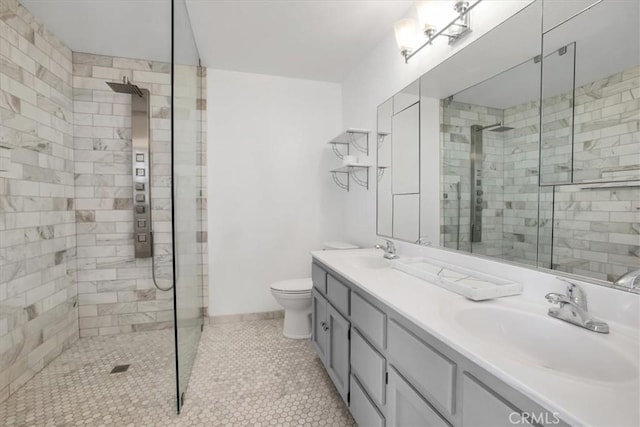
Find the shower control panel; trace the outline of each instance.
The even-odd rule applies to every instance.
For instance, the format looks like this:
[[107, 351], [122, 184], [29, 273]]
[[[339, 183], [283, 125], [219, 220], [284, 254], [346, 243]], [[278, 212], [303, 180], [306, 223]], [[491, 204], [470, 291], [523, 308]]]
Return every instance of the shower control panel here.
[[471, 210], [470, 214], [471, 224], [471, 243], [477, 243], [482, 241], [482, 236], [483, 190], [482, 163], [483, 165], [483, 146], [482, 127], [478, 125], [471, 125], [470, 149], [471, 177]]
[[134, 252], [136, 258], [144, 258], [151, 257], [153, 253], [153, 248], [151, 224], [150, 171], [149, 146], [149, 92], [143, 88], [143, 96], [132, 95], [132, 151], [133, 187], [133, 206]]

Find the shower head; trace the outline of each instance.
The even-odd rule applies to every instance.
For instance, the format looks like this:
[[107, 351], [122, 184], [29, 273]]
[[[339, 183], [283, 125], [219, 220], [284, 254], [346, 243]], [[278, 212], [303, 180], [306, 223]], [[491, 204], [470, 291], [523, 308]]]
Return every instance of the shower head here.
[[498, 132], [500, 133], [514, 129], [513, 127], [504, 126], [502, 122], [482, 127], [480, 130], [488, 130], [492, 132]]
[[114, 92], [127, 94], [131, 94], [131, 95], [135, 94], [141, 97], [145, 96], [142, 91], [138, 86], [133, 84], [125, 77], [123, 77], [123, 83], [113, 82], [105, 82]]

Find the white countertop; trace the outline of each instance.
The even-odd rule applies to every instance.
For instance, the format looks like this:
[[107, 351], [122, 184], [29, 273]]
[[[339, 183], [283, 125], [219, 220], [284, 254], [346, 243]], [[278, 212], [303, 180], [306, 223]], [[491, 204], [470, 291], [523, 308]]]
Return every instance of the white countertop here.
[[[455, 314], [463, 310], [476, 307], [514, 310], [536, 316], [545, 316], [549, 306], [544, 299], [534, 300], [521, 295], [480, 302], [474, 302], [437, 286], [392, 268], [369, 269], [352, 263], [353, 256], [377, 254], [382, 259], [382, 252], [371, 249], [338, 251], [316, 251], [311, 253], [314, 258], [378, 299], [450, 347], [550, 411], [555, 412], [565, 421], [572, 425], [615, 426], [640, 426], [640, 384], [638, 376], [638, 368], [640, 356], [640, 330], [605, 320], [610, 324], [610, 334], [599, 334], [556, 319], [558, 335], [569, 340], [601, 340], [603, 346], [615, 347], [628, 363], [628, 376], [623, 369], [621, 376], [629, 379], [616, 381], [603, 381], [574, 376], [533, 363], [523, 362], [505, 347], [479, 339], [455, 322]], [[538, 337], [541, 346], [552, 345], [548, 340]], [[600, 361], [596, 355], [595, 360], [605, 365], [612, 362], [605, 357]], [[533, 333], [531, 339], [537, 339]], [[566, 359], [568, 354], [561, 354]]]

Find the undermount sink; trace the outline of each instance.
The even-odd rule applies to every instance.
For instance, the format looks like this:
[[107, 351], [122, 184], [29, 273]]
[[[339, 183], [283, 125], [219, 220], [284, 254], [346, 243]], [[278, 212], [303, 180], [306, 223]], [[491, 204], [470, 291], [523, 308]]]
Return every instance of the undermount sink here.
[[[537, 314], [494, 306], [465, 308], [455, 313], [453, 320], [461, 328], [477, 339], [491, 346], [505, 357], [527, 365], [582, 379], [606, 382], [622, 382], [637, 379], [639, 367], [630, 360], [637, 360], [637, 354], [627, 354], [610, 344], [611, 337], [583, 330], [572, 330], [567, 328], [573, 326], [563, 323], [559, 320]], [[631, 353], [638, 352], [631, 347]]]
[[382, 253], [378, 254], [361, 254], [348, 256], [348, 261], [351, 266], [356, 268], [369, 269], [382, 269], [390, 267], [390, 264], [388, 260], [384, 259]]

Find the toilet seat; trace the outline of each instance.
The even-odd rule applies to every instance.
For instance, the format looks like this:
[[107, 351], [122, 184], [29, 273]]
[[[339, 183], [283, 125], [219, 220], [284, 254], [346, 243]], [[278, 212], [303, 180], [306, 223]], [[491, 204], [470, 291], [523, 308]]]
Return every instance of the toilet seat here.
[[295, 279], [276, 282], [271, 285], [271, 291], [276, 293], [285, 294], [307, 294], [311, 293], [313, 285], [311, 278], [304, 278], [302, 279]]

